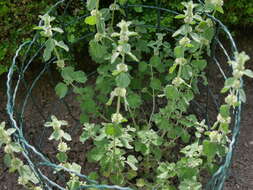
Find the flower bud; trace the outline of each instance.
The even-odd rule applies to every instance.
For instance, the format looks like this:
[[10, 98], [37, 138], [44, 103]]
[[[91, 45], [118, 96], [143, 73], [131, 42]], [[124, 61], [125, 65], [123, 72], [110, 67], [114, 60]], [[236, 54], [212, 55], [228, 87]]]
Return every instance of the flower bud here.
[[177, 87], [181, 85], [181, 84], [185, 82], [184, 81], [181, 77], [177, 77], [173, 79], [172, 84], [176, 86]]
[[244, 73], [241, 71], [237, 69], [236, 68], [233, 72], [233, 76], [236, 78], [238, 78], [238, 79], [242, 77]]
[[187, 60], [184, 58], [177, 58], [175, 61], [176, 64], [183, 65], [187, 63]]
[[118, 87], [114, 89], [114, 92], [115, 96], [125, 97], [126, 95], [126, 90], [127, 89]]
[[91, 16], [100, 16], [101, 13], [97, 10], [95, 9], [91, 11]]
[[217, 121], [221, 123], [228, 124], [231, 122], [231, 117], [227, 117], [225, 118], [220, 115], [222, 114], [218, 114], [217, 119]]
[[26, 186], [25, 185], [29, 182], [27, 181], [29, 180], [24, 177], [18, 177], [18, 184]]
[[127, 120], [119, 113], [114, 113], [116, 114], [112, 114], [112, 118], [111, 119], [113, 123], [119, 124]]
[[127, 72], [128, 70], [128, 66], [125, 64], [121, 63], [116, 66], [118, 72]]
[[228, 105], [235, 106], [237, 105], [238, 101], [237, 96], [233, 94], [229, 94], [225, 99], [225, 101]]
[[63, 68], [65, 67], [65, 62], [62, 58], [61, 60], [57, 60], [56, 63], [58, 67]]
[[179, 42], [179, 43], [181, 46], [185, 46], [191, 42], [191, 40], [187, 37], [186, 36], [182, 38]]
[[238, 89], [241, 87], [241, 83], [240, 80], [236, 80], [235, 82], [234, 80], [233, 88]]
[[211, 142], [215, 142], [220, 143], [222, 139], [222, 134], [217, 131], [212, 131], [211, 133], [210, 131], [209, 137]]
[[97, 41], [97, 42], [102, 40], [103, 36], [101, 33], [96, 33], [95, 36], [95, 41]]
[[58, 146], [58, 150], [61, 152], [67, 152], [69, 149], [70, 151], [70, 149], [66, 143], [64, 142], [60, 142]]
[[120, 9], [119, 5], [114, 3], [112, 4], [111, 4], [109, 8], [111, 11], [118, 10]]

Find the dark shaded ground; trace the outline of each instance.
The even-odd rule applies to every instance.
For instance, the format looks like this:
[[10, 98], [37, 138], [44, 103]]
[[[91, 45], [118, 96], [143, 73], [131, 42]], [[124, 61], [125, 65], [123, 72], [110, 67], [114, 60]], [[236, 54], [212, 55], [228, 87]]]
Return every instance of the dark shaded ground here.
[[[46, 131], [41, 140], [37, 135], [43, 131], [43, 123], [48, 119], [51, 114], [55, 114], [59, 119], [63, 119], [68, 121], [71, 127], [65, 129], [68, 131], [72, 131], [78, 137], [81, 132], [81, 127], [77, 122], [80, 112], [78, 108], [78, 105], [71, 93], [66, 99], [70, 106], [68, 108], [64, 106], [64, 102], [59, 101], [55, 94], [53, 89], [48, 80], [47, 76], [37, 84], [33, 92], [33, 96], [36, 101], [36, 105], [32, 104], [32, 100], [30, 99], [24, 116], [26, 127], [29, 132], [27, 135], [29, 135], [30, 143], [43, 149], [49, 157], [54, 157], [56, 152], [56, 143], [53, 147], [51, 142], [46, 140], [49, 136], [51, 131]], [[246, 79], [245, 86], [247, 97], [247, 103], [244, 107], [241, 125], [241, 132], [232, 165], [232, 171], [225, 185], [225, 190], [253, 190], [253, 134], [252, 130], [253, 124], [253, 79]], [[85, 168], [84, 173], [88, 173], [96, 168], [87, 162], [85, 159], [85, 152], [89, 149], [89, 145], [83, 145], [78, 142], [78, 138], [74, 139], [71, 145], [73, 149], [69, 154], [70, 160], [78, 160], [81, 165]], [[17, 185], [17, 179], [15, 174], [8, 174], [2, 160], [3, 155], [3, 151], [0, 149], [0, 190], [24, 190], [21, 186]], [[245, 32], [244, 34], [238, 37], [239, 46], [240, 50], [245, 50], [253, 59], [253, 36], [250, 36], [250, 32]], [[6, 102], [5, 87], [6, 78], [0, 77], [0, 121], [6, 120], [7, 117], [5, 109]], [[60, 183], [62, 179], [55, 175], [50, 177]], [[247, 64], [253, 70], [253, 62], [252, 60]], [[22, 100], [24, 97], [18, 97], [18, 100]], [[17, 101], [17, 105], [21, 102]]]

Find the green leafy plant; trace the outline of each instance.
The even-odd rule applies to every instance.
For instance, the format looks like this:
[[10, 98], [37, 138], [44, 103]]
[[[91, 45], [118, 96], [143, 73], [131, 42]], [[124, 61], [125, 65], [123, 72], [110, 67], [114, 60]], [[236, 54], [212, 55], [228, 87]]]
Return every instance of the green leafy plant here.
[[[188, 190], [186, 189], [199, 190], [204, 187], [202, 172], [212, 175], [221, 163], [222, 158], [226, 155], [230, 141], [230, 134], [231, 114], [241, 103], [247, 101], [242, 87], [241, 78], [245, 75], [253, 78], [253, 72], [245, 68], [245, 64], [250, 58], [243, 52], [234, 52], [234, 59], [227, 62], [232, 67], [232, 76], [226, 79], [222, 93], [228, 93], [220, 109], [216, 120], [211, 126], [204, 120], [190, 111], [190, 106], [196, 95], [200, 93], [199, 82], [208, 83], [205, 73], [207, 62], [206, 57], [211, 55], [211, 43], [215, 35], [215, 22], [207, 14], [214, 16], [218, 12], [223, 13], [223, 1], [205, 1], [205, 4], [197, 4], [192, 1], [182, 2], [183, 12], [174, 17], [181, 25], [170, 35], [163, 33], [158, 33], [151, 37], [147, 30], [141, 30], [130, 21], [121, 20], [114, 26], [117, 19], [115, 15], [125, 15], [120, 6], [126, 1], [116, 1], [107, 8], [100, 9], [100, 0], [88, 0], [86, 5], [91, 14], [83, 21], [95, 31], [94, 39], [89, 41], [89, 52], [92, 60], [98, 63], [96, 80], [94, 85], [86, 84], [88, 78], [82, 70], [75, 70], [74, 66], [64, 59], [64, 53], [69, 51], [68, 46], [57, 38], [64, 30], [51, 24], [56, 19], [47, 14], [40, 17], [43, 25], [34, 28], [39, 31], [45, 43], [43, 58], [45, 62], [56, 59], [55, 64], [64, 79], [55, 86], [56, 94], [61, 98], [67, 96], [69, 90], [73, 90], [80, 104], [81, 113], [80, 120], [84, 127], [79, 141], [83, 143], [92, 142], [92, 147], [87, 154], [88, 161], [97, 164], [99, 170], [92, 173], [93, 176], [101, 176], [101, 183], [129, 186], [134, 189]], [[53, 132], [48, 139], [58, 141], [57, 153], [58, 165], [56, 172], [68, 169], [70, 173], [70, 179], [65, 184], [67, 189], [75, 190], [86, 185], [79, 177], [82, 167], [76, 163], [69, 162], [67, 152], [71, 149], [65, 141], [71, 141], [72, 137], [61, 128], [68, 124], [52, 115], [50, 122], [45, 123], [45, 127], [53, 127]], [[13, 149], [17, 144], [12, 144], [9, 137], [16, 131], [12, 129], [5, 130], [2, 123], [2, 143], [14, 150], [6, 152], [12, 160], [16, 158], [10, 153], [23, 151]], [[22, 185], [26, 186], [29, 181], [36, 185], [37, 181], [33, 178]], [[142, 12], [141, 8], [136, 8], [135, 12]], [[10, 168], [14, 167], [13, 164], [9, 164]], [[89, 188], [97, 189], [93, 185]]]

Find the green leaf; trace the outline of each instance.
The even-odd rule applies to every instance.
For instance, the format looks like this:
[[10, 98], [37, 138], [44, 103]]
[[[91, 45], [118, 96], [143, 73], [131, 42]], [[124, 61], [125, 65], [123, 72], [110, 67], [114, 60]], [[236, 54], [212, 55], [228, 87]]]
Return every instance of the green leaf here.
[[129, 155], [127, 158], [127, 159], [126, 163], [133, 169], [131, 170], [137, 171], [138, 167], [137, 169], [136, 165], [138, 162], [138, 161], [133, 155]]
[[[64, 32], [61, 28], [57, 27], [53, 27], [55, 28], [52, 28], [52, 30], [58, 32], [59, 33], [63, 33]], [[38, 29], [40, 28], [39, 26]]]
[[54, 140], [52, 139], [56, 140], [60, 140], [61, 136], [62, 137], [60, 133], [60, 131], [63, 131], [61, 130], [56, 130], [50, 135], [49, 140]]
[[215, 29], [212, 27], [207, 26], [207, 29], [204, 30], [203, 34], [202, 34], [204, 38], [205, 38], [211, 42], [211, 41], [213, 38], [215, 33]]
[[89, 16], [85, 18], [85, 23], [89, 25], [96, 25], [97, 21], [97, 17], [95, 16]]
[[4, 157], [3, 162], [4, 160], [4, 164], [8, 167], [11, 167], [11, 163], [12, 159], [11, 154], [5, 154]]
[[185, 18], [185, 15], [181, 14], [178, 15], [173, 18], [180, 19]]
[[150, 64], [154, 67], [158, 67], [161, 63], [161, 61], [160, 57], [155, 55], [156, 56], [152, 56], [150, 60]]
[[137, 94], [133, 93], [132, 93], [128, 95], [127, 99], [130, 107], [133, 108], [138, 108], [142, 103], [141, 97]]
[[45, 45], [46, 46], [43, 54], [43, 58], [45, 62], [49, 60], [51, 58], [52, 54], [53, 51], [55, 46], [54, 41], [53, 39], [48, 39]]
[[217, 6], [216, 9], [217, 11], [223, 14], [224, 14], [224, 10], [223, 10], [222, 6]]
[[81, 135], [79, 141], [80, 139], [80, 142], [84, 143], [85, 142], [91, 137], [88, 131], [83, 131]]
[[63, 83], [58, 83], [56, 87], [55, 88], [56, 94], [61, 98], [65, 97], [67, 93], [68, 89], [67, 85]]
[[144, 187], [146, 184], [145, 180], [141, 178], [142, 179], [138, 179], [136, 184], [138, 188], [139, 187]]
[[178, 65], [179, 64], [174, 64], [170, 67], [169, 72], [170, 74], [174, 72]]
[[89, 154], [89, 158], [94, 161], [98, 161], [101, 160], [104, 155], [105, 152], [99, 148], [94, 148], [87, 154]]
[[67, 133], [66, 132], [63, 134], [63, 138], [68, 141], [71, 141], [72, 140], [71, 136]]
[[130, 83], [130, 79], [128, 74], [126, 73], [122, 73], [116, 77], [116, 83], [118, 87], [124, 88], [128, 87]]
[[80, 116], [80, 121], [82, 124], [88, 122], [89, 122], [89, 117], [87, 113], [86, 112], [82, 112]]
[[[75, 81], [81, 83], [85, 83], [87, 80], [87, 78], [84, 72], [82, 71], [74, 71], [74, 68], [70, 66], [68, 67], [63, 68], [61, 74], [64, 79], [65, 82], [70, 84], [71, 83]], [[78, 93], [78, 89], [74, 89], [77, 91]]]
[[69, 169], [78, 173], [82, 172], [81, 171], [81, 166], [80, 165], [76, 163], [71, 163], [73, 164], [69, 166]]
[[23, 165], [19, 170], [19, 172], [20, 176], [21, 176], [28, 180], [29, 181], [33, 182], [35, 184], [39, 183], [38, 179], [37, 178], [34, 173], [33, 173], [28, 165]]
[[56, 42], [58, 41], [54, 40], [55, 45], [63, 49], [68, 52], [69, 51], [69, 47], [62, 41]]
[[155, 78], [153, 78], [150, 83], [150, 87], [153, 89], [156, 89], [157, 90], [161, 88], [161, 81], [159, 79]]
[[77, 71], [73, 73], [72, 76], [75, 81], [81, 83], [85, 83], [87, 80], [87, 78], [84, 72], [82, 71]]
[[11, 136], [14, 132], [15, 134], [16, 128], [8, 128], [10, 129], [6, 129], [8, 130], [6, 131], [9, 136]]
[[87, 0], [87, 2], [86, 6], [89, 11], [90, 11], [96, 8], [96, 6], [97, 0]]
[[84, 100], [82, 104], [81, 105], [81, 109], [86, 112], [90, 113], [94, 113], [93, 114], [97, 111], [97, 107], [95, 101], [89, 98], [89, 99]]
[[100, 177], [99, 176], [97, 172], [90, 172], [88, 176], [90, 178], [88, 179], [96, 180]]
[[180, 96], [180, 94], [178, 90], [175, 86], [171, 85], [167, 85], [165, 89], [165, 93], [166, 97], [173, 100], [174, 99], [178, 99]]
[[68, 157], [66, 153], [64, 152], [61, 152], [57, 153], [56, 157], [59, 161], [60, 162], [62, 163], [67, 161]]
[[187, 132], [188, 131], [183, 129], [181, 134], [180, 135], [181, 138], [184, 143], [189, 143], [189, 141], [191, 137], [191, 135]]
[[202, 188], [201, 182], [200, 184], [198, 181], [197, 181], [193, 179], [185, 179], [180, 183], [179, 188], [179, 190], [190, 190], [188, 189], [193, 190], [201, 190]]
[[105, 133], [110, 136], [115, 136], [113, 137], [120, 136], [121, 135], [121, 131], [120, 127], [112, 124], [108, 124], [105, 129]]
[[201, 71], [205, 69], [207, 65], [207, 61], [205, 60], [193, 60], [191, 63], [193, 67], [199, 69], [197, 70]]
[[183, 58], [184, 56], [184, 51], [185, 51], [183, 47], [181, 46], [176, 46], [174, 49], [174, 54], [175, 58]]
[[143, 61], [138, 64], [138, 68], [140, 72], [145, 72], [147, 70], [148, 66], [149, 65], [145, 62]]
[[123, 5], [128, 1], [126, 0], [119, 0], [119, 4], [122, 5]]
[[89, 43], [89, 53], [93, 61], [97, 62], [98, 63], [103, 63], [107, 54], [107, 47], [102, 44], [95, 41], [96, 40], [91, 40]]
[[133, 170], [129, 170], [127, 173], [126, 177], [129, 181], [130, 180], [136, 177], [137, 176], [137, 172]]
[[244, 103], [246, 102], [246, 95], [244, 90], [243, 89], [239, 89], [239, 96], [240, 100]]
[[253, 72], [251, 70], [247, 69], [243, 72], [246, 76], [247, 76], [251, 78], [253, 78]]
[[75, 72], [73, 67], [71, 66], [67, 67], [64, 67], [62, 70], [61, 74], [63, 78], [66, 83], [72, 83], [73, 81], [73, 77], [72, 76], [74, 72]]
[[13, 152], [17, 152], [17, 153], [22, 151], [22, 148], [20, 144], [18, 143], [14, 143], [14, 142], [10, 144], [11, 146], [10, 147]]
[[212, 142], [205, 140], [203, 143], [203, 154], [208, 157], [209, 160], [211, 161], [214, 157], [218, 151], [218, 148], [217, 143]]
[[135, 151], [140, 152], [145, 155], [145, 154], [147, 151], [147, 146], [144, 144], [140, 142], [136, 142], [134, 143], [135, 147]]
[[230, 106], [226, 104], [224, 106], [223, 104], [220, 108], [220, 112], [221, 116], [225, 118], [230, 116]]

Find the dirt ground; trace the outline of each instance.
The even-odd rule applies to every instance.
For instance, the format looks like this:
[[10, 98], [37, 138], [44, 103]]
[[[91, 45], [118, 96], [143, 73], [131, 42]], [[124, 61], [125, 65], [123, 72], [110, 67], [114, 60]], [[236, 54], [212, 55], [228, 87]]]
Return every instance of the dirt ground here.
[[[50, 132], [46, 131], [41, 139], [36, 138], [39, 131], [43, 131], [43, 123], [48, 119], [51, 114], [55, 114], [59, 119], [67, 120], [72, 128], [68, 128], [67, 131], [70, 130], [76, 134], [80, 134], [82, 127], [77, 123], [79, 112], [78, 105], [71, 93], [65, 100], [69, 103], [69, 107], [66, 107], [62, 101], [61, 101], [55, 96], [53, 88], [47, 80], [40, 80], [32, 94], [37, 104], [32, 104], [31, 98], [24, 115], [24, 123], [26, 123], [26, 128], [29, 129], [29, 134], [30, 139], [30, 143], [45, 150], [48, 156], [53, 158], [56, 152], [56, 145], [52, 147], [52, 142], [42, 140], [49, 137]], [[244, 105], [241, 124], [241, 133], [237, 145], [232, 165], [232, 169], [225, 185], [225, 190], [253, 190], [253, 134], [252, 130], [253, 124], [253, 79], [245, 79], [245, 86], [247, 97], [247, 103]], [[17, 176], [14, 174], [9, 174], [2, 160], [3, 156], [3, 152], [0, 148], [0, 190], [24, 190], [21, 186], [17, 184]], [[70, 154], [70, 160], [82, 160], [82, 164], [86, 169], [82, 171], [86, 173], [95, 167], [85, 161], [85, 153], [89, 146], [78, 143], [78, 139], [74, 138], [71, 147], [75, 147]], [[238, 37], [239, 49], [247, 52], [252, 59], [247, 65], [253, 70], [253, 36], [250, 37], [250, 33], [246, 33]], [[0, 121], [5, 120], [7, 117], [5, 107], [6, 103], [5, 86], [6, 80], [3, 75], [0, 79]], [[62, 180], [57, 176], [50, 176], [55, 180], [60, 182]], [[17, 97], [20, 100], [24, 97]]]

